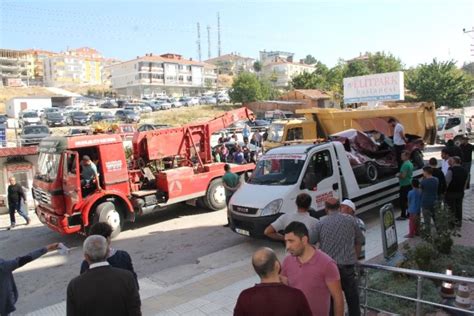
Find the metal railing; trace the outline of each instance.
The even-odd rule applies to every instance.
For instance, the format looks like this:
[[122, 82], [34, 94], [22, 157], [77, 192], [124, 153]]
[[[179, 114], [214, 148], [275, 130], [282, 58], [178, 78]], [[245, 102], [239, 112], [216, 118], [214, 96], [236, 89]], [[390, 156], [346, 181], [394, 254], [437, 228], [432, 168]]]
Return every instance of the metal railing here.
[[[455, 306], [428, 301], [422, 299], [422, 285], [424, 279], [433, 279], [453, 283], [461, 283], [474, 284], [474, 278], [455, 276], [444, 274], [421, 271], [374, 264], [361, 264], [359, 269], [364, 271], [364, 284], [358, 287], [362, 290], [363, 298], [361, 305], [364, 309], [364, 315], [367, 315], [368, 309], [375, 309], [368, 305], [368, 293], [370, 292], [375, 293], [389, 297], [410, 301], [416, 303], [415, 315], [420, 316], [422, 305], [428, 305], [464, 313], [463, 315], [474, 315], [474, 311], [461, 308]], [[416, 294], [416, 298], [383, 291], [374, 289], [368, 286], [368, 280], [369, 270], [379, 270], [412, 276], [416, 277], [417, 283]]]

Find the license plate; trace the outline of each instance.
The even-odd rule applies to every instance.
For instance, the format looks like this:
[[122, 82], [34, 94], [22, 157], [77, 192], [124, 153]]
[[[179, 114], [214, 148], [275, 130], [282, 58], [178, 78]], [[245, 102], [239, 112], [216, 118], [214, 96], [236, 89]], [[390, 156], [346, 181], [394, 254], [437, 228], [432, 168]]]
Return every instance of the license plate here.
[[237, 228], [235, 229], [236, 233], [246, 236], [250, 236], [250, 235], [249, 231]]

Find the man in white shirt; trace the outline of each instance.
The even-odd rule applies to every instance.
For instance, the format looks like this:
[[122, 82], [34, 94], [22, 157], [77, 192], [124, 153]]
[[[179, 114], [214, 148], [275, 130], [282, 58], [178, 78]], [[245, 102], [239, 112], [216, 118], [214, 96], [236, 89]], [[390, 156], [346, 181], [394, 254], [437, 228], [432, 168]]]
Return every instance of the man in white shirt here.
[[265, 229], [264, 234], [268, 237], [275, 240], [284, 241], [284, 235], [279, 232], [284, 231], [287, 226], [294, 221], [303, 223], [307, 227], [311, 243], [314, 243], [316, 225], [319, 221], [315, 218], [311, 217], [309, 210], [311, 206], [311, 196], [305, 193], [301, 193], [296, 197], [297, 212], [286, 213], [280, 216], [276, 221], [271, 224]]
[[388, 122], [394, 129], [393, 134], [393, 140], [398, 166], [400, 167], [402, 163], [401, 158], [401, 154], [404, 149], [405, 151], [405, 146], [408, 141], [405, 135], [404, 129], [403, 125], [398, 122], [395, 118], [390, 118]]
[[441, 169], [445, 177], [447, 176], [448, 170], [450, 166], [448, 162], [448, 161], [450, 157], [449, 150], [445, 148], [444, 147], [441, 151], [441, 155], [442, 161]]

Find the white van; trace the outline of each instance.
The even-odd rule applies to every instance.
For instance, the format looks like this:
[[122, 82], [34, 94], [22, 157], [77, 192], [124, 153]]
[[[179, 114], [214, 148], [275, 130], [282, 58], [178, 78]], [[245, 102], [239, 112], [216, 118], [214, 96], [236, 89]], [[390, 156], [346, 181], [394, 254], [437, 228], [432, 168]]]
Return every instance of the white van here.
[[[312, 196], [312, 216], [319, 217], [324, 215], [324, 205], [326, 200], [331, 197], [337, 198], [341, 201], [347, 198], [354, 202], [359, 213], [378, 207], [398, 198], [399, 192], [399, 180], [394, 176], [378, 180], [373, 183], [366, 183], [356, 178], [342, 143], [335, 141], [312, 145], [295, 145], [278, 147], [270, 150], [258, 161], [256, 167], [249, 180], [240, 187], [230, 200], [231, 229], [244, 236], [262, 237], [264, 229], [284, 213], [296, 211], [295, 201], [298, 194], [305, 192]], [[413, 176], [421, 176], [421, 170], [415, 170]]]

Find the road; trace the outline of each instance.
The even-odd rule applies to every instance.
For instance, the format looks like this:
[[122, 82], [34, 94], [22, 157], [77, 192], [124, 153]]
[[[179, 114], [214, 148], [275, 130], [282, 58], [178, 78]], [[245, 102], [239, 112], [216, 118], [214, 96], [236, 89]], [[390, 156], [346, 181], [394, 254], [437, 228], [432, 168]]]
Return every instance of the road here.
[[[113, 248], [123, 249], [129, 252], [133, 259], [134, 266], [139, 278], [143, 278], [168, 268], [194, 263], [198, 258], [236, 245], [249, 240], [245, 237], [240, 236], [223, 227], [226, 222], [226, 211], [210, 212], [185, 204], [180, 204], [165, 211], [140, 218], [134, 223], [128, 223], [122, 233], [113, 242]], [[31, 250], [41, 247], [49, 243], [62, 242], [73, 249], [66, 257], [55, 252], [47, 255], [15, 271], [15, 278], [20, 295], [16, 314], [21, 315], [65, 300], [67, 283], [78, 274], [82, 258], [82, 251], [81, 247], [84, 237], [77, 235], [59, 235], [41, 224], [36, 216], [32, 214], [33, 223], [29, 226], [20, 225], [12, 231], [5, 230], [9, 223], [7, 215], [0, 215], [0, 253], [2, 258], [11, 258], [25, 254]], [[372, 210], [361, 215], [368, 228], [377, 226], [379, 216], [377, 210]], [[440, 146], [427, 148], [425, 159], [435, 156], [439, 157]], [[18, 223], [22, 224], [22, 219], [18, 219]]]

